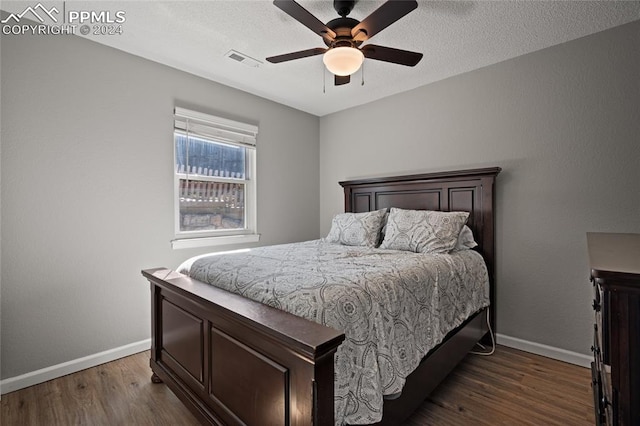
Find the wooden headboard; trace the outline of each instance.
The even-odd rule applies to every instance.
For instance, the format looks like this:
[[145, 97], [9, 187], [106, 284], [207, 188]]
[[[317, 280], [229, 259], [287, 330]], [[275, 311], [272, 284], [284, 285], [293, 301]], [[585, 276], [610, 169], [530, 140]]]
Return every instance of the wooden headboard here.
[[431, 173], [401, 176], [343, 181], [339, 184], [344, 188], [345, 202], [345, 212], [364, 212], [393, 207], [418, 210], [457, 211], [466, 211], [470, 213], [467, 224], [472, 230], [478, 246], [477, 250], [482, 254], [486, 262], [490, 281], [490, 314], [493, 326], [495, 322], [495, 302], [496, 298], [495, 277], [495, 178], [501, 170], [500, 167]]

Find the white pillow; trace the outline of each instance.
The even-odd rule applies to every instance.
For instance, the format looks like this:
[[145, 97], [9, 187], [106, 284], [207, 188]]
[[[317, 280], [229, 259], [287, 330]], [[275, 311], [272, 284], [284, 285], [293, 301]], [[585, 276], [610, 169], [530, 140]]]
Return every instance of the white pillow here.
[[331, 229], [324, 241], [333, 243], [338, 243], [343, 245], [356, 246], [376, 247], [379, 242], [379, 237], [386, 213], [386, 209], [369, 212], [359, 213], [344, 213], [338, 214], [333, 218]]
[[455, 247], [461, 230], [469, 216], [469, 212], [447, 212], [420, 210], [405, 210], [392, 207], [387, 220], [385, 237], [379, 248], [409, 251], [421, 253], [448, 253]]

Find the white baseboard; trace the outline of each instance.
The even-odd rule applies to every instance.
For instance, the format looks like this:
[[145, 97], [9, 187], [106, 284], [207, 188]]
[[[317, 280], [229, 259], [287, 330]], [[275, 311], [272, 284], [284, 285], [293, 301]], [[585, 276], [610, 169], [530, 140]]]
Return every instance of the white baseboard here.
[[[5, 394], [86, 369], [150, 349], [151, 339], [141, 341], [77, 359], [0, 381], [0, 394]], [[591, 356], [565, 350], [500, 334], [496, 334], [496, 340], [497, 344], [517, 349], [580, 366], [589, 367], [592, 360]]]
[[499, 334], [496, 334], [496, 342], [501, 345], [521, 350], [543, 356], [580, 366], [589, 368], [590, 364], [593, 360], [592, 356], [586, 355], [558, 348], [507, 336]]
[[151, 339], [147, 339], [142, 341], [137, 342], [91, 355], [48, 367], [18, 376], [6, 379], [0, 381], [0, 394], [4, 394], [44, 382], [73, 373], [147, 350], [149, 350], [151, 345]]

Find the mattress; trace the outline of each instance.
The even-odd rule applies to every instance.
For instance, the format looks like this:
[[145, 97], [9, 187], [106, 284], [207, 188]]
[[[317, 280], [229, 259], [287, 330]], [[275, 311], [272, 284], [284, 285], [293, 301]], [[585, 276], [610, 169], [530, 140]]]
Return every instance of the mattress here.
[[344, 332], [346, 338], [335, 354], [335, 424], [367, 424], [381, 421], [384, 396], [400, 393], [407, 377], [418, 365], [422, 358], [450, 332], [472, 315], [489, 304], [489, 287], [487, 269], [480, 254], [472, 250], [463, 250], [448, 254], [431, 254], [348, 246], [316, 240], [305, 242], [248, 249], [240, 253], [212, 254], [190, 259], [177, 268], [179, 272], [201, 281]]

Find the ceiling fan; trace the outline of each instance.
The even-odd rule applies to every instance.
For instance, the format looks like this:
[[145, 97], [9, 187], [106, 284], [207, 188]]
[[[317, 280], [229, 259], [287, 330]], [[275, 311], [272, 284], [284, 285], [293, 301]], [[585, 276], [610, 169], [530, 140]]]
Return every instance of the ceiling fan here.
[[409, 66], [415, 66], [422, 58], [422, 53], [414, 52], [370, 44], [361, 47], [362, 43], [417, 8], [418, 4], [416, 0], [388, 0], [361, 22], [347, 16], [353, 9], [357, 0], [334, 0], [333, 4], [334, 8], [340, 17], [329, 21], [325, 24], [318, 19], [294, 0], [274, 0], [274, 5], [322, 37], [327, 48], [315, 48], [269, 57], [265, 59], [272, 63], [279, 63], [316, 55], [324, 54], [323, 61], [328, 70], [335, 74], [335, 85], [342, 85], [350, 82], [350, 75], [359, 69], [365, 57], [371, 59]]

